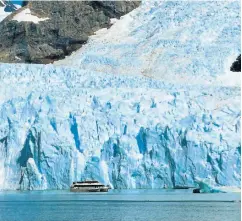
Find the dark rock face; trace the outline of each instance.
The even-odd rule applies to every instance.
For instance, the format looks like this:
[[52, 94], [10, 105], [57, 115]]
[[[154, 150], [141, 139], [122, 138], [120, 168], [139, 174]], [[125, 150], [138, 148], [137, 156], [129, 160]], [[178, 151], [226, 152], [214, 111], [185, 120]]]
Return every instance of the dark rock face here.
[[241, 55], [239, 55], [236, 60], [232, 65], [230, 68], [230, 71], [235, 72], [241, 72]]
[[200, 189], [196, 188], [197, 189], [193, 189], [193, 193], [200, 193]]
[[[87, 41], [89, 36], [99, 29], [110, 27], [110, 18], [119, 18], [139, 6], [140, 2], [136, 1], [78, 1], [72, 2], [58, 1], [34, 1], [29, 3], [25, 6], [13, 13], [0, 23], [0, 62], [21, 63], [50, 63], [56, 60], [64, 58], [65, 56], [78, 49]], [[49, 18], [48, 20], [42, 21], [36, 24], [32, 22], [19, 22], [11, 19], [18, 13], [27, 8], [30, 9], [32, 15], [42, 18]]]

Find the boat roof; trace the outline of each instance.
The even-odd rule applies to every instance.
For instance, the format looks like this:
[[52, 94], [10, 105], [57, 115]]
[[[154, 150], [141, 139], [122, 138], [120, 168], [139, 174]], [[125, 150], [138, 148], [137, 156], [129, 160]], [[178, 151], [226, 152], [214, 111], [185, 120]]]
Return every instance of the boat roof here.
[[92, 184], [94, 183], [83, 183], [79, 184], [75, 183], [77, 184], [72, 184], [76, 187], [89, 187], [100, 186], [101, 187], [106, 185], [99, 183]]
[[94, 181], [90, 180], [91, 181], [86, 180], [88, 181], [76, 181], [72, 183], [75, 184], [87, 184], [96, 183], [100, 183], [98, 181]]

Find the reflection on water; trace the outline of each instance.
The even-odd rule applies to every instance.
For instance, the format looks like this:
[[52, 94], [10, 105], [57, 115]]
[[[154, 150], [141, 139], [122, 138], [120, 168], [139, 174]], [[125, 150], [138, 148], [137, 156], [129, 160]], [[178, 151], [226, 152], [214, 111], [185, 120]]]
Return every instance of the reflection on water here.
[[197, 194], [193, 194], [191, 189], [182, 190], [166, 189], [156, 189], [151, 190], [145, 189], [137, 189], [135, 190], [111, 190], [107, 193], [103, 192], [95, 193], [92, 192], [88, 193], [83, 192], [75, 193], [71, 192], [68, 190], [42, 191], [10, 191], [0, 192], [0, 201], [27, 201], [44, 200], [48, 201], [52, 200], [56, 201], [61, 200], [61, 201], [66, 200], [90, 200], [94, 201], [96, 200], [100, 201], [102, 200], [106, 201], [110, 200], [125, 201], [240, 201], [240, 193], [229, 193]]
[[217, 221], [240, 221], [240, 194], [236, 193], [226, 194], [192, 194], [191, 190], [112, 190], [108, 193], [72, 193], [68, 191], [38, 191], [30, 192], [26, 191], [22, 192], [11, 191], [7, 192], [0, 192], [0, 221], [70, 221], [75, 220], [82, 221], [102, 220], [109, 221], [163, 221], [206, 221], [210, 220]]

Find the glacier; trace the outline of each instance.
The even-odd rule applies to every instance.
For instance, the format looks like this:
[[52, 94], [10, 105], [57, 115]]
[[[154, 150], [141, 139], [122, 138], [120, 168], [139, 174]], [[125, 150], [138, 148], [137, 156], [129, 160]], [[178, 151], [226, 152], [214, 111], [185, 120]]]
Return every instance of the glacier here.
[[83, 179], [97, 179], [116, 188], [160, 188], [165, 185], [169, 187], [180, 186], [193, 186], [196, 178], [211, 178], [217, 185], [234, 186], [240, 186], [240, 155], [241, 151], [240, 136], [240, 87], [210, 86], [178, 86], [143, 77], [129, 76], [117, 76], [95, 72], [88, 72], [69, 68], [37, 65], [0, 65], [1, 81], [6, 87], [0, 87], [1, 100], [0, 117], [0, 156], [1, 166], [0, 170], [1, 182], [1, 189], [14, 189], [18, 188], [27, 189], [57, 189], [68, 188], [72, 181]]
[[[42, 190], [47, 189], [67, 189], [73, 181], [84, 179], [96, 179], [115, 188], [157, 188], [183, 186], [195, 186], [197, 180], [209, 180], [217, 186], [240, 186], [241, 152], [240, 120], [241, 114], [240, 73], [233, 73], [228, 70], [240, 51], [240, 28], [238, 19], [240, 2], [168, 2], [146, 1], [138, 8], [119, 20], [109, 30], [100, 30], [83, 48], [64, 60], [51, 65], [0, 64], [0, 189]], [[217, 33], [217, 38], [212, 33], [207, 41], [204, 37], [208, 28]], [[175, 18], [168, 18], [172, 8]], [[186, 33], [186, 40], [178, 35]], [[192, 24], [186, 22], [189, 18]]]
[[81, 69], [91, 70], [116, 74], [136, 74], [159, 79], [176, 84], [183, 84], [190, 80], [190, 83], [199, 81], [200, 84], [207, 84], [212, 82], [215, 76], [220, 76], [227, 73], [228, 77], [226, 79], [227, 83], [234, 83], [229, 81], [231, 75], [227, 71], [240, 53], [240, 39], [241, 35], [240, 18], [240, 1], [160, 1], [143, 1], [142, 5], [128, 14], [122, 17], [109, 29], [103, 29], [99, 31], [89, 39], [88, 43], [75, 53], [63, 60], [56, 62], [56, 64], [76, 66]]

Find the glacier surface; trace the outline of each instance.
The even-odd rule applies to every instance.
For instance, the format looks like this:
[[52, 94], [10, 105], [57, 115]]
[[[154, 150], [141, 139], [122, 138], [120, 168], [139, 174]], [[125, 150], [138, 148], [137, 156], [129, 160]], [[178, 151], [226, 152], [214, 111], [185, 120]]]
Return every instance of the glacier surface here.
[[1, 81], [5, 87], [0, 87], [0, 94], [4, 95], [0, 101], [0, 160], [1, 164], [0, 171], [1, 180], [0, 187], [14, 189], [20, 187], [24, 189], [68, 188], [72, 181], [86, 178], [99, 180], [116, 188], [159, 188], [165, 185], [169, 187], [178, 186], [193, 186], [196, 178], [211, 178], [217, 185], [240, 186], [240, 87], [210, 86], [178, 86], [147, 78], [132, 76], [116, 76], [107, 74], [83, 71], [67, 68], [50, 66], [8, 65], [0, 65]]
[[[0, 64], [0, 189], [67, 189], [73, 181], [84, 179], [96, 179], [115, 188], [157, 188], [196, 185], [196, 180], [209, 180], [218, 186], [240, 186], [241, 139], [240, 132], [240, 73], [229, 73], [229, 67], [240, 51], [240, 26], [236, 24], [239, 14], [239, 2], [191, 2], [148, 2], [116, 22], [109, 30], [105, 30], [90, 39], [89, 43], [79, 51], [57, 65], [46, 65]], [[216, 38], [212, 35], [210, 41], [197, 37], [209, 29], [216, 31], [220, 29]], [[186, 28], [187, 19], [194, 23]], [[147, 66], [148, 78], [142, 71]], [[174, 19], [167, 16], [173, 11]], [[149, 66], [144, 58], [150, 57]], [[186, 36], [186, 40], [180, 37], [182, 33]], [[151, 56], [155, 55], [155, 61]]]
[[146, 76], [177, 84], [191, 83], [208, 84], [212, 82], [216, 76], [225, 75], [218, 81], [223, 81], [229, 84], [233, 84], [230, 79], [231, 74], [227, 74], [231, 65], [240, 53], [240, 39], [241, 35], [240, 18], [240, 1], [143, 1], [141, 6], [119, 20], [109, 29], [104, 29], [100, 30], [93, 36], [85, 46], [62, 61], [55, 62], [58, 64], [74, 65], [81, 69], [112, 73], [117, 74], [134, 74]]

